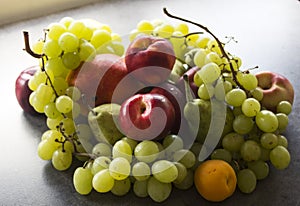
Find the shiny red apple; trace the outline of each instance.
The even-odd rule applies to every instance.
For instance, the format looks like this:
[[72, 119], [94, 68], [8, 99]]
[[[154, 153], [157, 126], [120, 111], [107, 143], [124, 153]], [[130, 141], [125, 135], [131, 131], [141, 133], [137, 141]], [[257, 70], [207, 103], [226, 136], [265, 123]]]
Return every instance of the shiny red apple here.
[[147, 84], [154, 85], [162, 83], [168, 79], [176, 59], [175, 57], [174, 50], [172, 44], [168, 40], [163, 38], [144, 35], [137, 37], [131, 42], [126, 51], [125, 57], [125, 61], [127, 68], [132, 75], [139, 80]]
[[276, 111], [276, 107], [279, 102], [284, 100], [288, 101], [292, 104], [293, 104], [294, 98], [294, 89], [291, 83], [287, 78], [280, 74], [274, 72], [268, 71], [263, 71], [256, 74], [256, 76], [258, 81], [258, 85], [263, 91], [263, 98], [261, 101], [262, 106], [269, 110], [273, 111], [274, 112]]
[[137, 94], [127, 99], [121, 106], [119, 118], [119, 125], [122, 132], [127, 136], [138, 141], [146, 140], [159, 139], [164, 138], [170, 131], [173, 126], [175, 118], [175, 112], [174, 108], [172, 104], [165, 96], [158, 94], [151, 94]]
[[27, 113], [34, 115], [38, 115], [39, 113], [35, 111], [35, 109], [30, 105], [29, 101], [29, 97], [32, 92], [28, 86], [28, 82], [39, 68], [39, 66], [32, 66], [22, 71], [17, 78], [15, 84], [15, 94], [18, 102], [22, 109]]

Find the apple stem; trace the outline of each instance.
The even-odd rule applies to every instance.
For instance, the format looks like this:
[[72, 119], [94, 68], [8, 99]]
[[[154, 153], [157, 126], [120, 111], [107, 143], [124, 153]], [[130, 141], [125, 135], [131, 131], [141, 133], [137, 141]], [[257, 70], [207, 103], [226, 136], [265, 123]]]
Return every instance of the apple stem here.
[[191, 89], [189, 83], [189, 79], [187, 74], [184, 74], [183, 76], [185, 88], [186, 97], [186, 101], [188, 102], [192, 102], [194, 98], [193, 97]]
[[202, 29], [212, 36], [216, 41], [220, 49], [223, 56], [228, 60], [231, 72], [233, 75], [233, 80], [241, 89], [245, 90], [243, 86], [238, 82], [236, 75], [236, 71], [235, 71], [231, 61], [231, 59], [226, 52], [223, 45], [224, 45], [208, 28], [200, 24], [190, 20], [182, 18], [183, 17], [176, 16], [172, 14], [169, 13], [166, 8], [163, 8], [163, 12], [169, 17], [175, 19], [188, 23], [189, 23], [201, 28]]

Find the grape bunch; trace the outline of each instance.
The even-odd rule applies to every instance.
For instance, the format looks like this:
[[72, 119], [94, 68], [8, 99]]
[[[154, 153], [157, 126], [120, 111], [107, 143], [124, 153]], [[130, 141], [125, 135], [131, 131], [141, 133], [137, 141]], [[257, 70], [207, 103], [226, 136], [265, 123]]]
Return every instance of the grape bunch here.
[[[29, 88], [33, 91], [30, 96], [29, 102], [37, 112], [44, 113], [47, 118], [47, 125], [49, 129], [43, 133], [37, 149], [39, 157], [44, 160], [49, 160], [57, 170], [62, 171], [71, 167], [74, 157], [85, 163], [74, 171], [73, 182], [76, 191], [83, 195], [87, 195], [93, 190], [100, 193], [111, 192], [119, 197], [125, 195], [132, 189], [135, 195], [139, 197], [149, 197], [156, 202], [163, 202], [170, 196], [173, 186], [179, 189], [186, 190], [192, 187], [194, 183], [194, 170], [203, 162], [198, 160], [199, 152], [205, 149], [205, 137], [210, 124], [210, 110], [206, 110], [207, 115], [199, 114], [202, 118], [199, 125], [189, 124], [191, 130], [200, 131], [192, 145], [186, 145], [184, 139], [176, 134], [169, 134], [160, 141], [151, 140], [137, 141], [125, 136], [111, 145], [106, 142], [96, 141], [88, 121], [76, 121], [81, 115], [79, 102], [82, 97], [81, 91], [75, 86], [68, 85], [66, 78], [69, 72], [76, 69], [85, 62], [91, 61], [99, 54], [116, 54], [120, 56], [124, 55], [124, 47], [120, 35], [113, 32], [109, 26], [90, 19], [75, 20], [69, 17], [65, 17], [58, 22], [50, 24], [45, 30], [45, 37], [34, 44], [31, 49], [39, 59], [41, 69], [28, 81]], [[226, 44], [221, 43], [206, 27], [201, 28], [205, 32], [192, 32], [186, 22], [173, 25], [165, 21], [156, 19], [152, 21], [142, 20], [138, 22], [136, 28], [132, 30], [129, 36], [130, 41], [141, 35], [147, 34], [168, 39], [172, 44], [175, 52], [176, 62], [169, 79], [174, 84], [191, 69], [196, 68], [196, 72], [188, 81], [192, 81], [196, 88], [195, 99], [191, 99], [191, 91], [189, 87], [185, 86], [188, 103], [184, 109], [185, 118], [189, 121], [193, 120], [192, 116], [198, 114], [187, 114], [189, 102], [202, 102], [199, 107], [209, 108], [211, 102], [218, 102], [226, 106], [226, 124], [217, 145], [209, 155], [209, 159], [220, 159], [226, 161], [234, 168], [237, 175], [239, 189], [245, 193], [251, 193], [255, 188], [258, 180], [262, 180], [268, 176], [270, 164], [279, 169], [286, 169], [290, 162], [290, 155], [288, 149], [288, 139], [283, 135], [288, 124], [288, 116], [292, 110], [292, 105], [287, 101], [280, 102], [277, 106], [276, 111], [269, 110], [262, 105], [263, 91], [258, 85], [258, 81], [255, 74], [251, 73], [252, 69], [242, 69], [242, 60], [225, 50]]]

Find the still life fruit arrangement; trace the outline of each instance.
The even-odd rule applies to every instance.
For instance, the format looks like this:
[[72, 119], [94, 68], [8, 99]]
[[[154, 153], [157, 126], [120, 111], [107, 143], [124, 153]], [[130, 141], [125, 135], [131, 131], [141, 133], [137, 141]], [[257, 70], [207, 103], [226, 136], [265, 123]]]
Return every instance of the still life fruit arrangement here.
[[[137, 197], [149, 197], [156, 202], [163, 202], [170, 196], [173, 186], [184, 191], [194, 186], [201, 196], [209, 201], [220, 202], [231, 196], [236, 189], [248, 194], [254, 192], [257, 182], [267, 177], [271, 167], [282, 170], [288, 167], [291, 159], [288, 149], [288, 140], [284, 135], [292, 108], [294, 93], [293, 87], [286, 77], [270, 71], [260, 71], [259, 67], [243, 68], [241, 59], [225, 50], [225, 46], [236, 40], [229, 38], [227, 43], [223, 43], [206, 27], [198, 23], [173, 15], [164, 8], [164, 13], [171, 18], [179, 21], [175, 25], [163, 20], [140, 20], [137, 25], [127, 37], [130, 43], [125, 45], [121, 36], [113, 31], [108, 25], [92, 19], [76, 19], [66, 17], [47, 26], [44, 31], [44, 37], [33, 44], [29, 43], [29, 33], [24, 31], [25, 51], [38, 60], [38, 65], [22, 71], [16, 81], [16, 97], [24, 111], [34, 115], [45, 115], [48, 130], [43, 132], [40, 142], [37, 147], [37, 155], [44, 160], [51, 161], [54, 168], [60, 171], [69, 169], [74, 159], [82, 160], [82, 165], [75, 170], [73, 177], [74, 190], [83, 195], [87, 195], [94, 190], [100, 193], [110, 192], [118, 196], [126, 195], [131, 189]], [[199, 31], [190, 31], [189, 25], [197, 26]]]

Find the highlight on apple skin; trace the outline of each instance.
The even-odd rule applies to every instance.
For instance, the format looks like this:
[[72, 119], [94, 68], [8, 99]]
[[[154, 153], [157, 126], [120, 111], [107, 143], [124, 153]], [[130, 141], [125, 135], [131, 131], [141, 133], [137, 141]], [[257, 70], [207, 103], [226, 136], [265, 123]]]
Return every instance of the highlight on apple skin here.
[[262, 106], [269, 110], [273, 111], [274, 112], [276, 111], [276, 107], [280, 101], [287, 101], [293, 104], [294, 98], [294, 89], [291, 83], [287, 78], [280, 74], [274, 72], [268, 71], [263, 71], [256, 74], [256, 76], [258, 81], [258, 85], [263, 91], [263, 98], [261, 101]]

